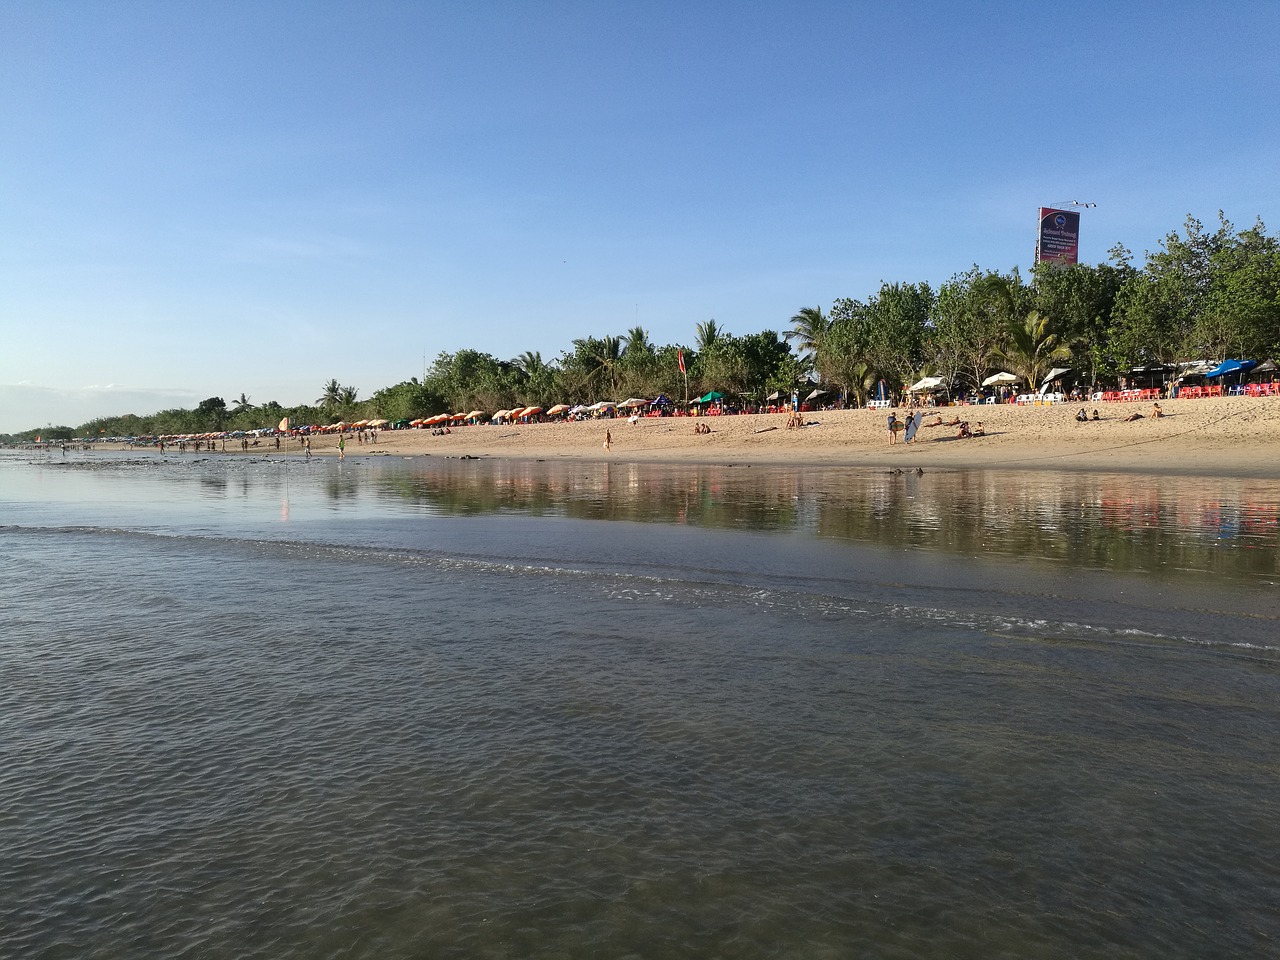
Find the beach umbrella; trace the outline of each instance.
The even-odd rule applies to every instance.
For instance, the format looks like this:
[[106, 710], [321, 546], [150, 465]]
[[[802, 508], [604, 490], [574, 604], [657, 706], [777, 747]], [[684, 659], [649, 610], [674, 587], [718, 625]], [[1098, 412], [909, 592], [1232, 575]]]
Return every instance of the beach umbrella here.
[[989, 377], [982, 381], [982, 386], [989, 386], [995, 384], [1010, 384], [1020, 382], [1022, 378], [1007, 372], [999, 372]]
[[571, 411], [571, 406], [564, 404], [556, 404], [545, 411], [548, 416], [555, 416]]
[[647, 399], [639, 398], [630, 398], [617, 405], [623, 408], [636, 408], [649, 405], [649, 401]]
[[512, 410], [503, 410], [496, 412], [491, 418], [492, 421], [496, 421], [511, 416]]
[[1219, 366], [1204, 374], [1206, 379], [1213, 378], [1230, 374], [1250, 371], [1257, 365], [1257, 361], [1229, 359], [1222, 362]]
[[806, 401], [810, 401], [827, 394], [829, 392], [827, 391], [819, 389], [815, 389], [806, 397]]
[[1041, 385], [1042, 389], [1049, 384], [1058, 379], [1067, 373], [1071, 372], [1072, 368], [1052, 368], [1043, 380]]
[[908, 388], [908, 392], [912, 393], [933, 390], [941, 386], [943, 382], [943, 378], [934, 376], [924, 378]]
[[525, 417], [532, 416], [543, 412], [543, 408], [535, 405], [524, 408], [520, 415], [520, 416]]

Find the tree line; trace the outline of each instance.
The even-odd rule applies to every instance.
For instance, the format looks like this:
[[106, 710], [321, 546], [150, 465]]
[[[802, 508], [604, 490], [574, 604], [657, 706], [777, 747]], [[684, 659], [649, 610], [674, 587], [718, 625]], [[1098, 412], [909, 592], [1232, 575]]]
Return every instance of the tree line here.
[[192, 410], [172, 409], [146, 416], [103, 417], [74, 428], [44, 428], [47, 437], [159, 435], [267, 427], [287, 416], [295, 424], [378, 418], [395, 420], [436, 414], [664, 395], [678, 401], [712, 390], [757, 401], [815, 381], [861, 405], [883, 380], [894, 393], [925, 376], [939, 376], [956, 391], [974, 390], [992, 371], [1005, 370], [1037, 386], [1052, 366], [1069, 366], [1088, 384], [1109, 384], [1133, 370], [1196, 360], [1265, 359], [1280, 353], [1280, 243], [1260, 221], [1240, 231], [1221, 213], [1215, 230], [1188, 216], [1182, 230], [1168, 233], [1139, 269], [1128, 249], [1116, 244], [1102, 265], [1039, 263], [1025, 279], [1016, 267], [1006, 272], [972, 267], [934, 289], [927, 283], [887, 282], [865, 299], [839, 298], [826, 311], [820, 306], [799, 308], [783, 330], [734, 335], [713, 319], [697, 324], [689, 344], [654, 344], [640, 325], [623, 333], [578, 338], [553, 361], [532, 350], [506, 360], [470, 348], [438, 355], [424, 376], [381, 388], [362, 400], [357, 389], [330, 379], [314, 404], [285, 407], [275, 402], [255, 405], [243, 394], [231, 405], [213, 396]]

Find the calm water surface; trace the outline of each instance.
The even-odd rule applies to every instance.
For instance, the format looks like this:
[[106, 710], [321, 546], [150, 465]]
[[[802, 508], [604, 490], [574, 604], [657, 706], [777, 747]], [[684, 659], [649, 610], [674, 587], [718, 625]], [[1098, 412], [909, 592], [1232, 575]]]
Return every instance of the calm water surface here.
[[4, 957], [1229, 957], [1275, 955], [1280, 934], [1280, 759], [1280, 482], [1093, 475], [860, 471], [373, 459], [307, 463], [96, 454], [0, 455], [0, 951]]

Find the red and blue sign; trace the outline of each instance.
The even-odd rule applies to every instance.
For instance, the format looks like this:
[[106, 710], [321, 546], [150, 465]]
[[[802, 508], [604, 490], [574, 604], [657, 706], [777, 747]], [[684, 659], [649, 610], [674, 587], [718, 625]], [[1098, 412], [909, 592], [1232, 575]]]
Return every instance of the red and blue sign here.
[[1050, 208], [1039, 208], [1040, 220], [1036, 256], [1036, 263], [1047, 261], [1072, 264], [1079, 263], [1079, 230], [1080, 214], [1075, 211], [1061, 210]]

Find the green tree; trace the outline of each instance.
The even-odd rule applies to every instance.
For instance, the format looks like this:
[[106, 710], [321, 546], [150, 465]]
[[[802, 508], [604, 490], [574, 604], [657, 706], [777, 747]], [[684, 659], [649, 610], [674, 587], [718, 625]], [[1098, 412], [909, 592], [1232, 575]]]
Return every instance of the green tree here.
[[1110, 348], [1108, 333], [1111, 326], [1116, 301], [1123, 286], [1136, 273], [1128, 261], [1129, 252], [1120, 246], [1111, 250], [1112, 262], [1097, 265], [1044, 262], [1036, 266], [1033, 277], [1034, 301], [1039, 312], [1052, 318], [1077, 361], [1087, 365], [1087, 374], [1091, 382], [1096, 382], [1100, 373], [1115, 373], [1116, 362]]
[[521, 354], [511, 362], [518, 372], [516, 378], [522, 401], [527, 401], [526, 406], [535, 403], [545, 405], [558, 401], [560, 387], [560, 370], [554, 365], [545, 363], [542, 358], [540, 352], [530, 351]]
[[985, 377], [990, 365], [993, 353], [1018, 307], [1020, 295], [1015, 292], [1018, 282], [1014, 274], [1006, 275], [981, 270], [976, 264], [967, 271], [954, 277], [941, 287], [936, 298], [926, 339], [926, 353], [948, 383], [967, 382], [976, 389]]
[[391, 420], [411, 419], [449, 412], [444, 398], [430, 389], [415, 378], [376, 391], [370, 402], [377, 416]]
[[761, 398], [770, 387], [790, 386], [795, 370], [790, 346], [775, 331], [766, 331], [740, 337], [721, 333], [701, 354], [704, 386], [724, 392]]
[[935, 296], [928, 284], [885, 283], [865, 307], [866, 348], [868, 361], [882, 373], [895, 378], [895, 386], [909, 384], [911, 375], [922, 362], [926, 331]]
[[1192, 344], [1206, 355], [1215, 359], [1240, 358], [1261, 360], [1275, 355], [1280, 346], [1280, 242], [1266, 235], [1265, 226], [1259, 219], [1252, 228], [1235, 233], [1223, 216], [1219, 241], [1210, 255], [1209, 289], [1192, 332]]
[[426, 386], [444, 398], [454, 412], [466, 412], [477, 408], [491, 413], [515, 404], [521, 391], [521, 370], [515, 364], [500, 361], [489, 354], [472, 350], [461, 350], [454, 354], [441, 353], [427, 373]]
[[197, 408], [197, 414], [201, 422], [217, 430], [222, 430], [227, 417], [227, 405], [224, 399], [220, 397], [212, 397], [200, 402]]
[[600, 338], [590, 337], [573, 340], [573, 353], [567, 354], [563, 366], [574, 378], [580, 400], [594, 396], [594, 400], [616, 398], [620, 379], [620, 362], [622, 358], [622, 338], [610, 335]]
[[798, 348], [800, 362], [808, 369], [816, 370], [817, 356], [820, 351], [823, 340], [831, 326], [831, 319], [818, 307], [804, 307], [791, 317], [792, 329], [784, 333], [785, 338]]
[[622, 344], [624, 355], [632, 355], [637, 357], [646, 356], [652, 356], [654, 347], [650, 344], [648, 332], [642, 327], [638, 325], [630, 329], [622, 338]]
[[840, 387], [851, 404], [862, 406], [879, 374], [870, 359], [867, 306], [856, 299], [843, 298], [833, 303], [829, 325], [816, 350], [814, 366], [824, 382]]
[[714, 318], [696, 324], [696, 351], [701, 352], [707, 350], [720, 338], [726, 335], [726, 331], [717, 324], [716, 320]]
[[1007, 367], [1008, 371], [1023, 378], [1032, 389], [1038, 387], [1051, 368], [1071, 358], [1071, 351], [1052, 326], [1050, 319], [1032, 310], [1021, 322], [1011, 321], [1006, 328], [1004, 341], [994, 352], [994, 357]]
[[338, 408], [342, 402], [342, 386], [337, 379], [333, 378], [325, 384], [321, 396], [316, 400], [316, 404], [327, 412]]

